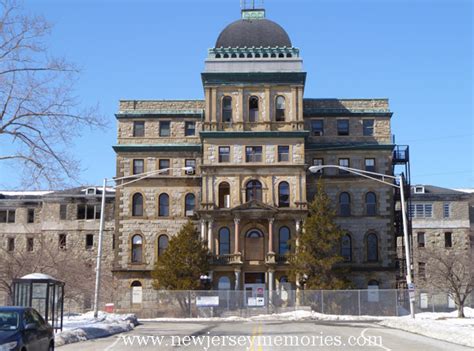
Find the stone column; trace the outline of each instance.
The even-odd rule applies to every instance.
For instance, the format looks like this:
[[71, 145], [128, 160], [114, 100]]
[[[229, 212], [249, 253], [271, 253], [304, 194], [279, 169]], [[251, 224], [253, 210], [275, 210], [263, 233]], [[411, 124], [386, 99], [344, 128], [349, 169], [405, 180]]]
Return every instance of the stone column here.
[[234, 218], [234, 254], [236, 255], [240, 253], [239, 237], [240, 229], [240, 218]]
[[211, 254], [215, 252], [214, 251], [213, 233], [212, 229], [213, 225], [213, 221], [211, 220], [209, 220], [208, 225], [208, 247]]
[[240, 269], [236, 269], [234, 272], [235, 276], [235, 290], [240, 290], [240, 283], [241, 277], [241, 273]]
[[206, 241], [207, 231], [206, 225], [206, 221], [203, 219], [201, 219], [201, 239], [203, 242]]
[[269, 232], [268, 252], [270, 254], [274, 254], [273, 245], [273, 228], [274, 218], [271, 218], [267, 221], [269, 221], [268, 234]]

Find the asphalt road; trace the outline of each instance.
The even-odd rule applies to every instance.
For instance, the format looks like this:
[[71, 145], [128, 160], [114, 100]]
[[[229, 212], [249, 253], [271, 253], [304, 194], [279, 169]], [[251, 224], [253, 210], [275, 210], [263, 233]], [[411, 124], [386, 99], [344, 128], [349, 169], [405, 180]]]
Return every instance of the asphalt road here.
[[189, 322], [172, 323], [164, 322], [146, 322], [130, 332], [106, 338], [68, 345], [58, 348], [59, 351], [77, 350], [82, 351], [113, 351], [136, 350], [233, 350], [263, 351], [268, 350], [331, 350], [418, 351], [423, 350], [436, 351], [447, 350], [451, 351], [472, 350], [471, 348], [456, 345], [444, 342], [398, 330], [386, 328], [373, 323], [361, 322], [319, 322], [315, 321], [299, 322], [275, 321], [261, 322], [205, 322], [201, 323]]

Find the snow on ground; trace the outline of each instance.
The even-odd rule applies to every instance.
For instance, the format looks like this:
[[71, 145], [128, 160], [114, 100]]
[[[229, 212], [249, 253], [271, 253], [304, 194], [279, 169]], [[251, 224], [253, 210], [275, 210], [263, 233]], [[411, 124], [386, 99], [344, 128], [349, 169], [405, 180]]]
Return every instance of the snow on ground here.
[[55, 335], [55, 345], [58, 346], [98, 338], [104, 337], [119, 333], [125, 332], [133, 329], [138, 324], [136, 316], [132, 314], [112, 314], [103, 312], [99, 312], [99, 316], [95, 320], [93, 311], [83, 314], [69, 317], [65, 317], [63, 323], [63, 331]]
[[457, 311], [446, 313], [417, 313], [414, 320], [410, 316], [398, 317], [389, 317], [379, 323], [380, 325], [403, 330], [441, 340], [467, 346], [474, 347], [474, 308], [465, 307], [464, 310], [466, 318], [457, 318]]

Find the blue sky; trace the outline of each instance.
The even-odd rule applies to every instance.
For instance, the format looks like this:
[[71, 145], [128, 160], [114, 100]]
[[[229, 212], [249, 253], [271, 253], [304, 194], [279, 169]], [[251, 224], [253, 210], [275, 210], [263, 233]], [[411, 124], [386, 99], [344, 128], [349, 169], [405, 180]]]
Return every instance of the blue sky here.
[[[392, 128], [397, 144], [410, 144], [412, 182], [451, 187], [474, 187], [473, 160], [472, 57], [473, 42], [472, 19], [472, 5], [470, 0], [386, 0], [382, 1], [346, 0], [266, 0], [267, 17], [281, 24], [288, 32], [294, 45], [300, 48], [308, 75], [305, 97], [322, 98], [389, 98], [393, 112]], [[58, 0], [24, 0], [27, 11], [44, 15], [55, 25], [49, 42], [54, 55], [65, 56], [83, 69], [77, 88], [77, 94], [85, 105], [98, 103], [110, 127], [105, 131], [95, 132], [85, 131], [82, 137], [76, 140], [73, 152], [81, 162], [84, 170], [80, 177], [85, 184], [100, 184], [103, 177], [112, 177], [115, 172], [115, 156], [111, 147], [116, 141], [115, 113], [120, 99], [174, 99], [203, 98], [200, 76], [208, 48], [213, 46], [220, 31], [228, 24], [240, 16], [239, 0], [166, 1]], [[19, 178], [3, 172], [0, 176], [0, 188], [20, 186]]]

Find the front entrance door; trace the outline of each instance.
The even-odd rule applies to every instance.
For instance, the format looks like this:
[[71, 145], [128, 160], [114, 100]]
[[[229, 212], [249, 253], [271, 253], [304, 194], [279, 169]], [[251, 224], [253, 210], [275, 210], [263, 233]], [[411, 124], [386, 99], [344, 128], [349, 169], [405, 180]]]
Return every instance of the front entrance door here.
[[256, 229], [254, 229], [247, 232], [245, 240], [245, 259], [248, 261], [260, 261], [264, 260], [264, 240], [263, 233]]
[[245, 278], [244, 291], [245, 289], [244, 298], [244, 305], [251, 307], [258, 307], [265, 306], [266, 298], [265, 273], [245, 273]]

